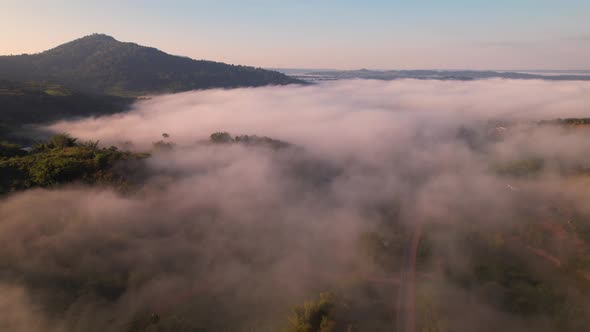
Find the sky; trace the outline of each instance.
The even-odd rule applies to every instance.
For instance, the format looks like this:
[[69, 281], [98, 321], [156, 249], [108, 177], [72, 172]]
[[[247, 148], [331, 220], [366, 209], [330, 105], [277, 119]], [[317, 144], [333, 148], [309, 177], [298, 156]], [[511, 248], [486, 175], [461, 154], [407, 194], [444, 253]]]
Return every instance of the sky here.
[[204, 59], [269, 68], [400, 69], [485, 69], [508, 70], [543, 69], [575, 70], [590, 69], [590, 0], [450, 0], [446, 1], [420, 0], [411, 1], [383, 0], [185, 0], [156, 1], [152, 0], [53, 1], [0, 0], [0, 54], [36, 53], [91, 33], [105, 33], [117, 39], [155, 47], [172, 54]]

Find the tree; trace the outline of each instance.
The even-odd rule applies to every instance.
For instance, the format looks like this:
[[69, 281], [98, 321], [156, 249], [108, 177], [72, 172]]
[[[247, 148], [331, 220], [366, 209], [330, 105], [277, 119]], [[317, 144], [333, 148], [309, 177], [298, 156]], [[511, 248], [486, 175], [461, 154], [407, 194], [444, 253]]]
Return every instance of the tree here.
[[234, 141], [232, 137], [229, 133], [225, 132], [216, 132], [210, 135], [210, 141], [214, 143], [229, 143]]
[[170, 151], [174, 149], [175, 144], [171, 142], [166, 142], [162, 140], [155, 142], [152, 145], [154, 150], [157, 151]]
[[334, 295], [330, 293], [321, 293], [319, 299], [316, 301], [310, 301], [300, 306], [295, 307], [292, 314], [289, 318], [289, 327], [288, 332], [334, 332], [336, 323], [334, 319], [333, 314], [336, 304]]
[[50, 138], [48, 142], [51, 147], [54, 148], [61, 148], [72, 147], [76, 145], [76, 141], [77, 139], [70, 136], [69, 134], [65, 133], [61, 133], [55, 135]]

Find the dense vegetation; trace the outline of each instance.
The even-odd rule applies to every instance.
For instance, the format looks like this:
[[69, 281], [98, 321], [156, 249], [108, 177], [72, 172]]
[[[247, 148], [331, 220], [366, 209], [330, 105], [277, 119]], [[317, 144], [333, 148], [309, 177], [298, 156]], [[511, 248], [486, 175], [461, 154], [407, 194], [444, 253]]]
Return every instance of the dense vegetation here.
[[362, 69], [360, 70], [348, 70], [342, 71], [338, 70], [301, 73], [293, 76], [306, 80], [316, 81], [329, 80], [360, 79], [388, 80], [407, 79], [444, 80], [452, 80], [467, 81], [496, 78], [511, 79], [535, 79], [565, 81], [579, 80], [586, 81], [590, 80], [590, 75], [585, 75], [567, 74], [549, 75], [519, 72], [493, 71], [457, 70], [385, 70], [387, 71]]
[[333, 313], [335, 305], [335, 301], [333, 295], [328, 293], [321, 293], [319, 299], [316, 301], [309, 301], [300, 306], [295, 307], [289, 320], [290, 326], [289, 332], [333, 332], [336, 328], [334, 319], [333, 318]]
[[[134, 168], [140, 166], [136, 163], [148, 155], [119, 151], [116, 147], [98, 148], [98, 142], [78, 143], [76, 139], [66, 134], [57, 134], [46, 141], [35, 144], [31, 151], [26, 151], [16, 144], [0, 143], [0, 194], [36, 187], [50, 187], [62, 184], [77, 182], [95, 185], [110, 185], [122, 190], [127, 188], [133, 172], [130, 168], [135, 160]], [[117, 164], [122, 167], [116, 169]], [[125, 160], [125, 167], [122, 166]]]
[[[518, 220], [502, 226], [484, 227], [472, 224], [469, 216], [458, 216], [451, 226], [430, 225], [424, 229], [418, 252], [416, 313], [419, 331], [450, 331], [462, 325], [458, 322], [469, 321], [460, 310], [465, 306], [446, 303], [445, 297], [481, 302], [510, 317], [526, 320], [544, 317], [552, 329], [584, 332], [590, 323], [588, 294], [590, 230], [585, 215], [570, 215], [566, 208], [548, 205], [542, 215], [544, 221], [538, 222], [536, 207], [525, 207], [514, 216]], [[269, 317], [275, 326], [283, 326], [286, 332], [390, 331], [399, 328], [399, 288], [402, 282], [405, 246], [413, 230], [401, 222], [399, 203], [394, 201], [373, 207], [367, 212], [378, 216], [379, 222], [360, 234], [355, 244], [367, 271], [375, 274], [337, 276], [338, 283], [318, 288], [317, 293], [301, 304], [292, 303], [292, 311], [279, 317]], [[67, 134], [59, 134], [35, 145], [29, 152], [16, 144], [0, 143], [0, 194], [37, 187], [53, 188], [68, 183], [81, 183], [92, 186], [105, 185], [126, 193], [142, 169], [142, 160], [149, 155], [121, 151], [114, 147], [100, 148], [97, 141], [81, 143]], [[127, 270], [109, 275], [80, 270], [75, 265], [63, 267], [64, 273], [39, 277], [10, 259], [7, 253], [3, 263], [8, 270], [22, 274], [23, 281], [45, 291], [42, 303], [58, 316], [84, 294], [92, 294], [106, 305], [118, 301], [127, 291], [141, 287], [150, 278], [134, 276], [135, 271]], [[224, 307], [223, 301], [233, 301], [230, 294], [217, 295], [219, 303], [189, 293], [188, 297], [182, 298], [164, 310], [155, 310], [153, 304], [119, 318], [121, 331], [207, 331], [222, 327], [226, 330], [240, 329], [239, 323], [207, 317], [208, 310], [226, 312], [236, 319], [243, 319], [237, 309]], [[244, 135], [233, 136], [226, 132], [217, 132], [210, 135], [209, 144], [219, 148], [239, 144], [247, 148], [266, 147], [278, 154], [292, 152], [293, 145], [273, 138]], [[524, 179], [531, 178], [543, 167], [543, 159], [524, 160], [489, 169], [501, 176]], [[449, 251], [457, 250], [463, 253], [464, 259], [460, 264], [450, 258], [456, 254], [432, 251], [433, 240], [450, 232], [454, 236]], [[177, 150], [167, 134], [162, 134], [164, 140], [154, 143], [154, 153]], [[301, 165], [290, 168], [303, 182], [308, 181], [321, 185], [331, 182], [314, 181]], [[332, 179], [339, 171], [318, 164], [313, 166], [314, 173], [329, 173]], [[463, 290], [464, 294], [444, 294], [448, 287]], [[115, 237], [109, 240], [114, 247], [126, 246]], [[98, 247], [87, 250], [108, 250]]]
[[0, 80], [0, 139], [11, 140], [25, 140], [23, 125], [32, 124], [42, 124], [63, 119], [111, 114], [127, 110], [135, 99], [123, 97], [84, 93], [69, 89], [61, 85], [42, 82], [15, 82]]
[[549, 125], [553, 124], [572, 125], [586, 125], [590, 124], [590, 118], [566, 118], [564, 119], [558, 119], [546, 121], [541, 121], [538, 123]]
[[154, 48], [141, 46], [133, 43], [120, 42], [109, 36], [100, 34], [94, 34], [73, 41], [44, 52], [36, 54], [11, 56], [0, 56], [0, 78], [16, 81], [44, 81], [62, 84], [68, 87], [97, 93], [121, 95], [140, 95], [154, 93], [185, 91], [196, 89], [245, 87], [269, 85], [281, 85], [301, 82], [280, 73], [252, 67], [234, 65], [170, 55]]
[[264, 136], [261, 137], [256, 135], [241, 135], [233, 137], [227, 132], [217, 132], [210, 135], [210, 142], [215, 143], [235, 143], [247, 145], [266, 146], [270, 147], [274, 149], [278, 149], [292, 147], [292, 145], [286, 142], [274, 139]]
[[[34, 314], [42, 326], [30, 331], [107, 330], [126, 332], [266, 331], [305, 332], [402, 331], [408, 315], [415, 317], [419, 332], [467, 331], [530, 330], [583, 332], [590, 326], [590, 212], [570, 202], [571, 198], [535, 196], [534, 185], [549, 171], [564, 186], [587, 181], [589, 167], [585, 159], [561, 161], [559, 156], [522, 152], [501, 160], [486, 159], [488, 148], [515, 133], [521, 134], [545, 125], [572, 131], [590, 123], [587, 117], [523, 123], [497, 122], [482, 128], [461, 127], [454, 138], [461, 146], [485, 160], [486, 169], [479, 177], [492, 177], [503, 184], [499, 192], [490, 189], [491, 196], [507, 196], [514, 205], [501, 212], [484, 213], [489, 196], [478, 201], [462, 198], [445, 207], [433, 206], [431, 218], [417, 231], [418, 222], [406, 214], [412, 192], [382, 196], [375, 193], [387, 186], [375, 164], [351, 173], [347, 161], [336, 165], [291, 143], [264, 136], [214, 133], [206, 140], [179, 147], [166, 132], [152, 147], [152, 155], [101, 146], [98, 141], [82, 141], [63, 133], [33, 144], [18, 137], [24, 125], [124, 111], [137, 95], [217, 87], [256, 86], [297, 82], [281, 74], [264, 70], [172, 56], [155, 49], [117, 41], [106, 35], [91, 35], [40, 54], [0, 57], [0, 189], [1, 205], [0, 239], [8, 245], [0, 253], [0, 283], [24, 288], [32, 294]], [[472, 72], [405, 71], [384, 73], [382, 79], [409, 77], [447, 79], [495, 78], [498, 73]], [[346, 229], [347, 214], [331, 214], [332, 210], [351, 212], [364, 223], [362, 229]], [[360, 173], [376, 173], [377, 183], [369, 183], [370, 191], [363, 191], [364, 181], [353, 182]], [[358, 186], [358, 195], [368, 195], [357, 201], [357, 187], [343, 187], [338, 198], [330, 194], [346, 177]], [[407, 285], [415, 286], [415, 312], [405, 309]], [[417, 187], [429, 181], [410, 172], [405, 180]], [[13, 327], [0, 311], [0, 331], [26, 330]], [[410, 242], [417, 232], [416, 254], [412, 264]], [[332, 234], [351, 232], [342, 245]], [[375, 72], [362, 71], [348, 75], [374, 78]], [[287, 273], [307, 269], [302, 281]], [[18, 306], [7, 295], [0, 308]], [[531, 75], [505, 73], [508, 78], [533, 78]], [[485, 323], [472, 321], [472, 317], [491, 317]], [[54, 328], [53, 322], [67, 322], [66, 328]], [[345, 204], [355, 204], [358, 209], [340, 210]], [[321, 228], [324, 218], [336, 222]], [[297, 250], [306, 253], [293, 260]]]
[[[418, 249], [416, 267], [416, 302], [417, 332], [467, 330], [470, 319], [465, 311], [466, 303], [472, 303], [476, 310], [496, 310], [498, 322], [491, 322], [485, 331], [499, 330], [506, 322], [518, 321], [523, 327], [532, 328], [542, 320], [544, 330], [585, 331], [590, 323], [590, 231], [588, 215], [568, 207], [566, 202], [548, 200], [524, 205], [508, 216], [509, 222], [497, 224], [473, 223], [473, 219], [486, 217], [456, 212], [448, 225], [426, 224]], [[402, 312], [399, 300], [405, 276], [404, 263], [413, 229], [402, 221], [401, 203], [393, 198], [381, 204], [373, 202], [365, 209], [373, 223], [350, 244], [358, 255], [364, 274], [354, 273], [328, 276], [332, 283], [320, 283], [307, 297], [290, 303], [292, 310], [263, 313], [269, 320], [244, 327], [249, 311], [242, 307], [257, 304], [236, 296], [231, 290], [218, 290], [209, 285], [194, 289], [182, 289], [172, 296], [173, 303], [143, 303], [112, 317], [117, 331], [214, 331], [257, 330], [259, 323], [266, 332], [279, 325], [285, 332], [399, 331]], [[37, 292], [40, 307], [52, 317], [63, 317], [76, 302], [91, 296], [104, 308], [119, 305], [124, 295], [154, 282], [154, 270], [163, 266], [164, 271], [189, 271], [197, 256], [176, 257], [172, 260], [166, 255], [135, 270], [133, 264], [118, 266], [84, 264], [85, 255], [96, 253], [110, 257], [130, 249], [125, 237], [136, 232], [140, 238], [169, 241], [167, 230], [142, 224], [140, 229], [124, 229], [125, 234], [100, 234], [101, 241], [81, 246], [84, 253], [78, 261], [64, 252], [57, 252], [58, 267], [46, 273], [34, 264], [15, 259], [16, 254], [7, 250], [0, 254], [0, 278], [16, 280]], [[57, 134], [26, 149], [15, 143], [0, 142], [0, 192], [5, 198], [12, 193], [33, 188], [55, 188], [74, 183], [91, 187], [107, 186], [128, 197], [133, 195], [133, 188], [157, 176], [164, 184], [171, 177], [182, 179], [183, 174], [155, 174], [144, 168], [147, 154], [122, 151], [115, 147], [99, 147], [98, 142], [81, 142], [66, 134]], [[216, 131], [203, 146], [216, 149], [218, 153], [239, 146], [240, 151], [261, 148], [287, 163], [281, 170], [302, 187], [327, 188], [343, 173], [341, 169], [306, 156], [300, 160], [291, 156], [304, 151], [290, 143], [264, 136], [232, 134]], [[520, 158], [491, 164], [488, 171], [499, 178], [532, 182], [557, 161], [548, 157], [524, 155]], [[13, 85], [3, 91], [14, 96], [43, 96], [40, 100], [72, 97], [72, 92], [59, 85]], [[186, 151], [172, 143], [169, 134], [163, 133], [162, 140], [154, 143], [153, 150], [163, 161], [175, 159], [168, 153], [181, 155]], [[247, 264], [263, 267], [273, 260], [247, 246], [239, 247], [238, 252], [231, 253]], [[474, 129], [460, 128], [456, 137], [473, 149], [484, 149]], [[572, 164], [561, 172], [569, 180], [582, 181], [589, 173], [580, 171], [580, 165]], [[203, 230], [181, 221], [172, 221], [197, 239], [201, 238]], [[586, 124], [588, 119], [566, 119], [539, 123], [564, 126]], [[44, 227], [40, 220], [35, 223], [44, 235], [51, 233], [56, 225]], [[516, 199], [523, 199], [516, 188], [510, 187], [505, 190], [514, 193]], [[240, 237], [252, 233], [256, 236], [257, 230], [240, 230]], [[81, 216], [68, 221], [86, 226]], [[484, 130], [494, 139], [499, 139], [494, 131]], [[238, 287], [247, 289], [250, 281], [245, 280]], [[507, 125], [503, 136], [515, 129]]]

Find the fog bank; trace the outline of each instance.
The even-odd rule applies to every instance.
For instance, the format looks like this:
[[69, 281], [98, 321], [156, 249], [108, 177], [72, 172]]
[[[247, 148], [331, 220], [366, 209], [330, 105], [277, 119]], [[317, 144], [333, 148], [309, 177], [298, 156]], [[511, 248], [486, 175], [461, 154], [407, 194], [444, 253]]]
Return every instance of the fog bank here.
[[[0, 316], [0, 325], [23, 331], [125, 331], [140, 313], [158, 312], [163, 330], [274, 331], [282, 327], [291, 307], [326, 289], [348, 294], [351, 308], [380, 305], [384, 313], [372, 309], [349, 320], [384, 320], [390, 330], [396, 323], [397, 281], [405, 271], [409, 236], [419, 224], [422, 228], [429, 254], [417, 264], [433, 288], [434, 306], [441, 305], [450, 330], [517, 331], [525, 327], [552, 330], [544, 325], [545, 313], [524, 319], [498, 310], [475, 291], [470, 293], [452, 283], [445, 271], [466, 271], [471, 254], [463, 247], [465, 234], [477, 227], [490, 235], [510, 228], [520, 221], [561, 218], [560, 212], [543, 211], [557, 206], [586, 219], [588, 191], [568, 180], [573, 172], [590, 166], [588, 130], [554, 125], [544, 127], [528, 121], [584, 116], [590, 104], [590, 83], [494, 80], [468, 82], [401, 80], [397, 81], [347, 81], [316, 85], [201, 91], [161, 96], [137, 103], [130, 112], [106, 117], [58, 123], [49, 128], [84, 139], [100, 140], [102, 145], [121, 145], [148, 151], [154, 141], [165, 140], [176, 144], [172, 151], [156, 151], [146, 162], [146, 178], [133, 193], [124, 195], [108, 189], [75, 186], [13, 194], [0, 200], [0, 241], [6, 245], [0, 254], [0, 288], [15, 299], [15, 307], [0, 303], [6, 314]], [[276, 150], [264, 146], [202, 143], [215, 131], [273, 137], [295, 146]], [[533, 176], [519, 176], [505, 164], [539, 158], [545, 161]], [[567, 257], [576, 249], [575, 244], [556, 241], [546, 245], [557, 258]], [[442, 293], [462, 300], [450, 304], [437, 296]], [[537, 264], [523, 248], [523, 259], [536, 269]], [[491, 322], [486, 326], [477, 326], [479, 318]], [[474, 318], [461, 318], [471, 309]], [[86, 289], [82, 295], [68, 287]]]

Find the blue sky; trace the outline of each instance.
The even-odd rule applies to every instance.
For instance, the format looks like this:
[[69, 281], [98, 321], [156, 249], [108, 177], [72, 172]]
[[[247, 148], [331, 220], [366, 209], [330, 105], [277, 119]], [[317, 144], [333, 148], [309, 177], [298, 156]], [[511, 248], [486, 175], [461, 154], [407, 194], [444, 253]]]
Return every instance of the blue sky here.
[[170, 53], [205, 59], [267, 67], [302, 68], [384, 68], [547, 69], [590, 69], [590, 0], [496, 0], [402, 1], [366, 0], [362, 1], [342, 0], [231, 0], [157, 1], [153, 0], [53, 1], [1, 0], [2, 8], [0, 15], [0, 54], [14, 54], [38, 52], [93, 32], [107, 33], [122, 41], [131, 41], [159, 48]]

